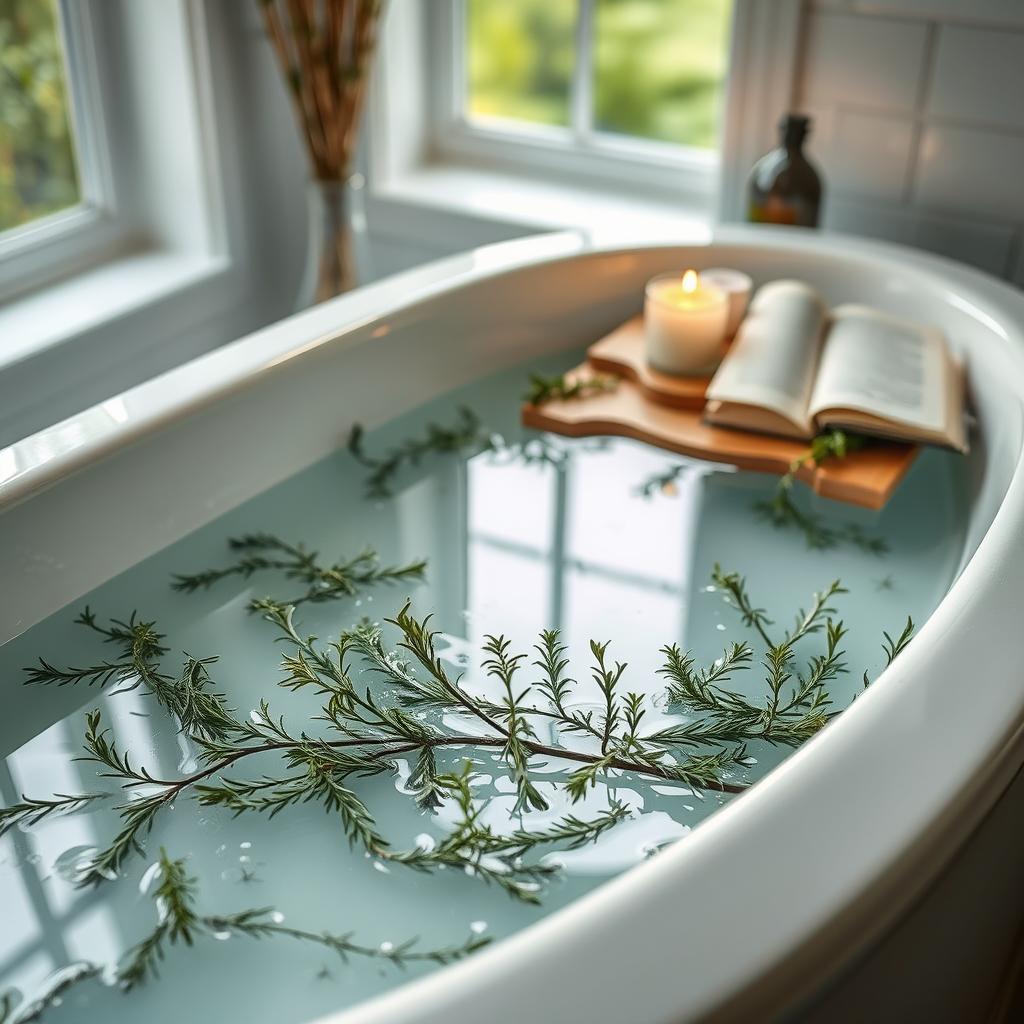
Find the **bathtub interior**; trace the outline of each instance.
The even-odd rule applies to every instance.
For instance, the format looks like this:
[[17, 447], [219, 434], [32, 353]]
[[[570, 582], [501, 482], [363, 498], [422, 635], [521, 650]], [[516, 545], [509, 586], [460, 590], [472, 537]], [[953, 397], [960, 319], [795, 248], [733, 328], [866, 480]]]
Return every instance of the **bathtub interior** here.
[[[222, 444], [215, 463], [222, 464], [227, 450], [239, 455], [242, 483], [212, 485], [197, 510], [194, 496], [178, 493], [149, 531], [131, 528], [138, 513], [128, 507], [124, 546], [109, 545], [64, 590], [45, 584], [33, 617], [56, 611], [105, 579], [116, 592], [115, 575], [147, 555], [159, 562], [168, 543], [284, 479], [337, 445], [337, 414], [325, 415], [322, 402], [312, 402], [311, 418], [325, 422], [306, 429], [307, 446], [287, 437], [264, 461], [252, 461], [244, 414], [233, 422], [222, 417], [222, 409], [253, 404], [259, 417], [275, 393], [309, 394], [311, 388], [345, 395], [346, 423], [353, 418], [383, 428], [376, 440], [396, 439], [388, 424], [394, 413], [417, 409], [425, 399], [438, 400], [437, 410], [451, 404], [447, 388], [532, 360], [549, 359], [551, 368], [564, 366], [581, 346], [636, 311], [639, 284], [657, 270], [682, 265], [734, 265], [762, 281], [783, 276], [799, 276], [820, 288], [830, 303], [867, 300], [897, 313], [940, 322], [968, 363], [971, 384], [980, 423], [970, 457], [955, 471], [957, 484], [941, 491], [942, 502], [961, 502], [952, 517], [960, 523], [942, 554], [950, 583], [984, 537], [1015, 471], [1021, 444], [1020, 401], [1012, 386], [1014, 325], [1001, 322], [989, 304], [977, 306], [912, 265], [877, 267], [859, 257], [725, 245], [710, 249], [670, 249], [601, 253], [520, 269], [431, 298], [369, 322], [266, 373], [250, 387], [173, 424], [106, 462], [122, 459], [121, 480], [144, 448], [152, 458], [165, 444], [175, 460], [213, 432]], [[90, 475], [104, 471], [101, 462], [10, 509], [21, 530], [33, 505], [48, 530], [70, 525], [67, 508], [56, 504], [63, 488], [86, 485]], [[20, 703], [16, 733], [25, 740], [81, 702], [66, 691]], [[210, 636], [217, 633], [219, 614], [239, 615], [242, 607], [237, 599], [222, 609], [216, 600], [208, 605]], [[210, 557], [225, 538], [213, 522], [202, 533]], [[431, 518], [443, 523], [446, 511], [443, 501], [433, 503]], [[78, 492], [104, 501], [108, 485]], [[441, 889], [435, 913], [443, 920], [448, 891]], [[389, 401], [368, 401], [361, 393], [375, 389]], [[514, 407], [500, 427], [513, 434]], [[559, 902], [570, 902], [578, 893], [570, 885]], [[287, 845], [286, 831], [278, 841], [268, 830], [265, 841]], [[924, 491], [922, 515], [935, 495]], [[427, 490], [440, 486], [429, 476], [422, 483]], [[188, 967], [181, 973], [178, 982], [187, 985]], [[238, 984], [243, 984], [245, 967], [239, 964]], [[396, 381], [395, 364], [407, 370]], [[502, 378], [504, 389], [516, 378]], [[329, 633], [330, 621], [317, 624]], [[26, 617], [11, 632], [24, 629]]]

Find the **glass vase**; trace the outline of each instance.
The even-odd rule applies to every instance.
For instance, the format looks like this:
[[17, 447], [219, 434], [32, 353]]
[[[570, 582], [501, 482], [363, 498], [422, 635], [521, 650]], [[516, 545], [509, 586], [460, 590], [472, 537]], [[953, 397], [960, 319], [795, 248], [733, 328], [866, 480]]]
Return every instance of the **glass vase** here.
[[307, 189], [308, 240], [305, 267], [295, 305], [295, 312], [348, 291], [369, 279], [367, 230], [364, 203], [364, 182], [361, 175], [356, 174], [345, 180], [311, 180]]

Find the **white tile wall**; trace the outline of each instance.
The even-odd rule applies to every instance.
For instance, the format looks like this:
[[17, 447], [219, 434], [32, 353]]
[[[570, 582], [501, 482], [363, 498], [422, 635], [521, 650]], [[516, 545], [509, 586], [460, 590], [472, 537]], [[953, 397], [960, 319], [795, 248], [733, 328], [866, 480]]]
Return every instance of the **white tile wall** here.
[[839, 102], [856, 94], [859, 106], [908, 111], [913, 110], [918, 96], [928, 32], [927, 24], [905, 21], [811, 12], [805, 30], [804, 86], [816, 102], [829, 101]]
[[1024, 4], [1019, 0], [817, 0], [816, 7], [872, 14], [880, 14], [937, 19], [951, 22], [962, 21], [988, 24], [1024, 26]]
[[947, 208], [990, 217], [995, 220], [1024, 221], [1024, 133], [1017, 135], [933, 123], [924, 129], [919, 146], [917, 171], [914, 186], [914, 199], [922, 205]]
[[1024, 0], [812, 0], [806, 16], [802, 63], [794, 98], [816, 120], [808, 150], [823, 170], [826, 187], [825, 224], [833, 229], [881, 237], [933, 250], [1006, 277], [1024, 288]]
[[983, 124], [1001, 125], [1024, 132], [1024, 33], [1016, 31], [1000, 31], [949, 26], [939, 33], [934, 69], [926, 110], [927, 116], [957, 118]]

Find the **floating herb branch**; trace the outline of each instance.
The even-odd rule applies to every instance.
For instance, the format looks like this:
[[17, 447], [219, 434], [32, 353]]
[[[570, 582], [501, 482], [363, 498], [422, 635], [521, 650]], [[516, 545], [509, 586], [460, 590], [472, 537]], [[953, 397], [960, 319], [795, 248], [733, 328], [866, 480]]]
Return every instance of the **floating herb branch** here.
[[[733, 674], [752, 668], [755, 653], [748, 643], [733, 644], [711, 665], [700, 668], [674, 644], [663, 648], [667, 698], [688, 717], [649, 733], [643, 729], [645, 697], [624, 689], [626, 666], [610, 660], [608, 643], [591, 643], [592, 674], [602, 699], [600, 709], [582, 711], [569, 706], [576, 687], [558, 631], [543, 631], [535, 650], [539, 680], [522, 683], [527, 659], [500, 636], [486, 638], [484, 669], [502, 684], [501, 701], [479, 698], [448, 672], [435, 647], [435, 633], [405, 605], [390, 622], [399, 632], [398, 650], [385, 646], [380, 628], [365, 624], [326, 646], [297, 632], [291, 607], [266, 599], [255, 604], [285, 644], [282, 687], [312, 690], [323, 699], [317, 735], [291, 729], [265, 702], [246, 719], [236, 719], [223, 709], [231, 728], [188, 733], [199, 748], [203, 768], [175, 779], [159, 779], [116, 747], [95, 711], [87, 715], [86, 756], [129, 797], [117, 806], [122, 829], [83, 869], [77, 882], [85, 886], [119, 874], [165, 808], [189, 792], [203, 805], [232, 812], [277, 814], [300, 803], [316, 803], [338, 819], [349, 842], [383, 861], [423, 871], [456, 866], [524, 901], [537, 902], [538, 885], [554, 868], [524, 861], [524, 855], [547, 844], [590, 842], [628, 815], [628, 809], [614, 801], [593, 820], [568, 816], [540, 831], [521, 828], [508, 838], [482, 826], [468, 775], [440, 771], [437, 758], [443, 750], [491, 751], [503, 760], [515, 784], [520, 809], [545, 807], [548, 799], [531, 776], [531, 759], [539, 755], [567, 763], [561, 782], [546, 776], [546, 785], [562, 785], [572, 801], [578, 801], [603, 778], [625, 773], [730, 795], [743, 791], [747, 744], [754, 741], [796, 747], [837, 715], [828, 687], [846, 669], [840, 646], [846, 630], [834, 618], [833, 598], [845, 593], [837, 581], [815, 596], [790, 629], [777, 638], [766, 612], [754, 603], [741, 576], [716, 569], [712, 580], [763, 646], [764, 696], [760, 701], [728, 686]], [[407, 788], [427, 809], [453, 799], [461, 814], [451, 833], [433, 849], [395, 850], [382, 834], [357, 790], [359, 778], [398, 770], [400, 759], [412, 765]], [[94, 794], [43, 799], [28, 798], [0, 812], [0, 832], [84, 805]], [[248, 757], [270, 753], [282, 758], [283, 772], [248, 778], [225, 774]], [[381, 694], [355, 684], [359, 666], [383, 677], [388, 686]], [[823, 647], [798, 668], [797, 644], [820, 633]], [[913, 629], [911, 622], [895, 641], [885, 634], [887, 663], [905, 648]], [[427, 710], [445, 713], [442, 725], [410, 713]], [[551, 743], [538, 739], [541, 721], [553, 728]], [[477, 723], [470, 731], [457, 726], [460, 719]]]
[[156, 631], [155, 623], [142, 620], [134, 613], [128, 621], [112, 620], [108, 626], [101, 626], [88, 606], [75, 621], [103, 637], [119, 649], [118, 657], [82, 667], [58, 668], [41, 658], [36, 666], [27, 668], [26, 685], [47, 684], [62, 686], [80, 684], [106, 686], [113, 683], [120, 687], [119, 692], [127, 692], [141, 687], [154, 696], [161, 705], [178, 720], [184, 732], [211, 737], [224, 736], [233, 727], [233, 719], [223, 704], [223, 695], [212, 691], [208, 668], [217, 658], [195, 659], [188, 655], [178, 677], [171, 677], [162, 670], [160, 659], [168, 653], [164, 635]]
[[187, 875], [184, 860], [171, 860], [162, 849], [159, 864], [159, 882], [153, 893], [160, 911], [160, 919], [156, 927], [127, 953], [117, 971], [117, 981], [127, 991], [156, 976], [167, 947], [180, 941], [189, 947], [201, 936], [229, 933], [259, 939], [281, 936], [319, 945], [335, 953], [346, 963], [351, 956], [383, 960], [400, 967], [417, 962], [428, 962], [443, 965], [462, 959], [489, 943], [489, 937], [473, 935], [460, 945], [433, 949], [419, 949], [415, 938], [396, 944], [387, 943], [374, 947], [355, 942], [351, 933], [314, 932], [285, 925], [283, 916], [269, 907], [250, 909], [223, 915], [200, 915], [196, 909], [196, 880]]
[[61, 1004], [63, 995], [72, 987], [85, 980], [99, 976], [102, 968], [94, 964], [80, 961], [59, 971], [52, 977], [45, 991], [36, 998], [19, 1009], [14, 992], [9, 991], [0, 995], [0, 1024], [30, 1024], [41, 1019], [45, 1011]]
[[530, 384], [528, 392], [523, 396], [525, 402], [536, 405], [552, 400], [566, 400], [583, 398], [613, 390], [618, 386], [619, 378], [613, 375], [601, 374], [593, 374], [589, 376], [569, 376], [565, 375], [547, 376], [531, 373], [529, 379]]
[[369, 456], [364, 447], [364, 428], [359, 424], [353, 425], [348, 441], [348, 450], [358, 462], [371, 471], [366, 481], [367, 497], [378, 499], [391, 497], [393, 479], [405, 465], [417, 465], [426, 455], [485, 449], [490, 446], [491, 437], [478, 416], [471, 408], [460, 406], [456, 423], [449, 428], [430, 422], [423, 437], [407, 439], [380, 457]]
[[369, 547], [354, 557], [326, 565], [318, 563], [318, 553], [306, 550], [302, 544], [292, 545], [271, 534], [260, 533], [229, 539], [229, 548], [238, 555], [234, 562], [224, 567], [189, 575], [176, 575], [172, 584], [174, 589], [188, 593], [209, 588], [221, 580], [232, 577], [247, 579], [259, 572], [275, 570], [283, 573], [286, 578], [297, 580], [305, 586], [305, 592], [284, 602], [296, 606], [305, 603], [317, 603], [355, 596], [364, 588], [381, 583], [423, 580], [427, 561], [419, 560], [400, 566], [382, 566], [377, 552]]
[[837, 526], [826, 525], [820, 517], [802, 511], [792, 498], [792, 487], [801, 468], [808, 464], [818, 465], [828, 458], [844, 458], [847, 454], [859, 450], [869, 443], [867, 438], [837, 430], [831, 430], [813, 438], [808, 449], [792, 461], [786, 474], [781, 477], [771, 498], [755, 503], [755, 510], [775, 526], [781, 528], [794, 527], [803, 533], [808, 547], [814, 549], [832, 549], [846, 542], [869, 554], [882, 555], [888, 551], [888, 546], [883, 538], [868, 534], [859, 525], [850, 523]]
[[678, 463], [661, 472], [650, 475], [637, 486], [635, 494], [649, 499], [658, 493], [673, 497], [678, 491], [677, 482], [691, 467], [685, 463]]

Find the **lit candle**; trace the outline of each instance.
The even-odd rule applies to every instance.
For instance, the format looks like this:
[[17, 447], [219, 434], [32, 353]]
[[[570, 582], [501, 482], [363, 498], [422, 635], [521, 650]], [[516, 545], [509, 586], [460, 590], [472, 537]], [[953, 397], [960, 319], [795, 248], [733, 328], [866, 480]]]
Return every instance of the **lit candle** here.
[[651, 279], [646, 285], [644, 313], [648, 363], [653, 367], [667, 373], [684, 376], [702, 376], [711, 373], [721, 360], [729, 315], [729, 299], [725, 292], [700, 280], [695, 270], [687, 270], [681, 280], [678, 275], [666, 274]]
[[731, 340], [735, 335], [746, 313], [752, 289], [752, 279], [746, 273], [730, 268], [712, 268], [701, 271], [700, 278], [703, 283], [720, 289], [727, 294], [729, 302], [729, 316], [726, 331], [726, 337]]

